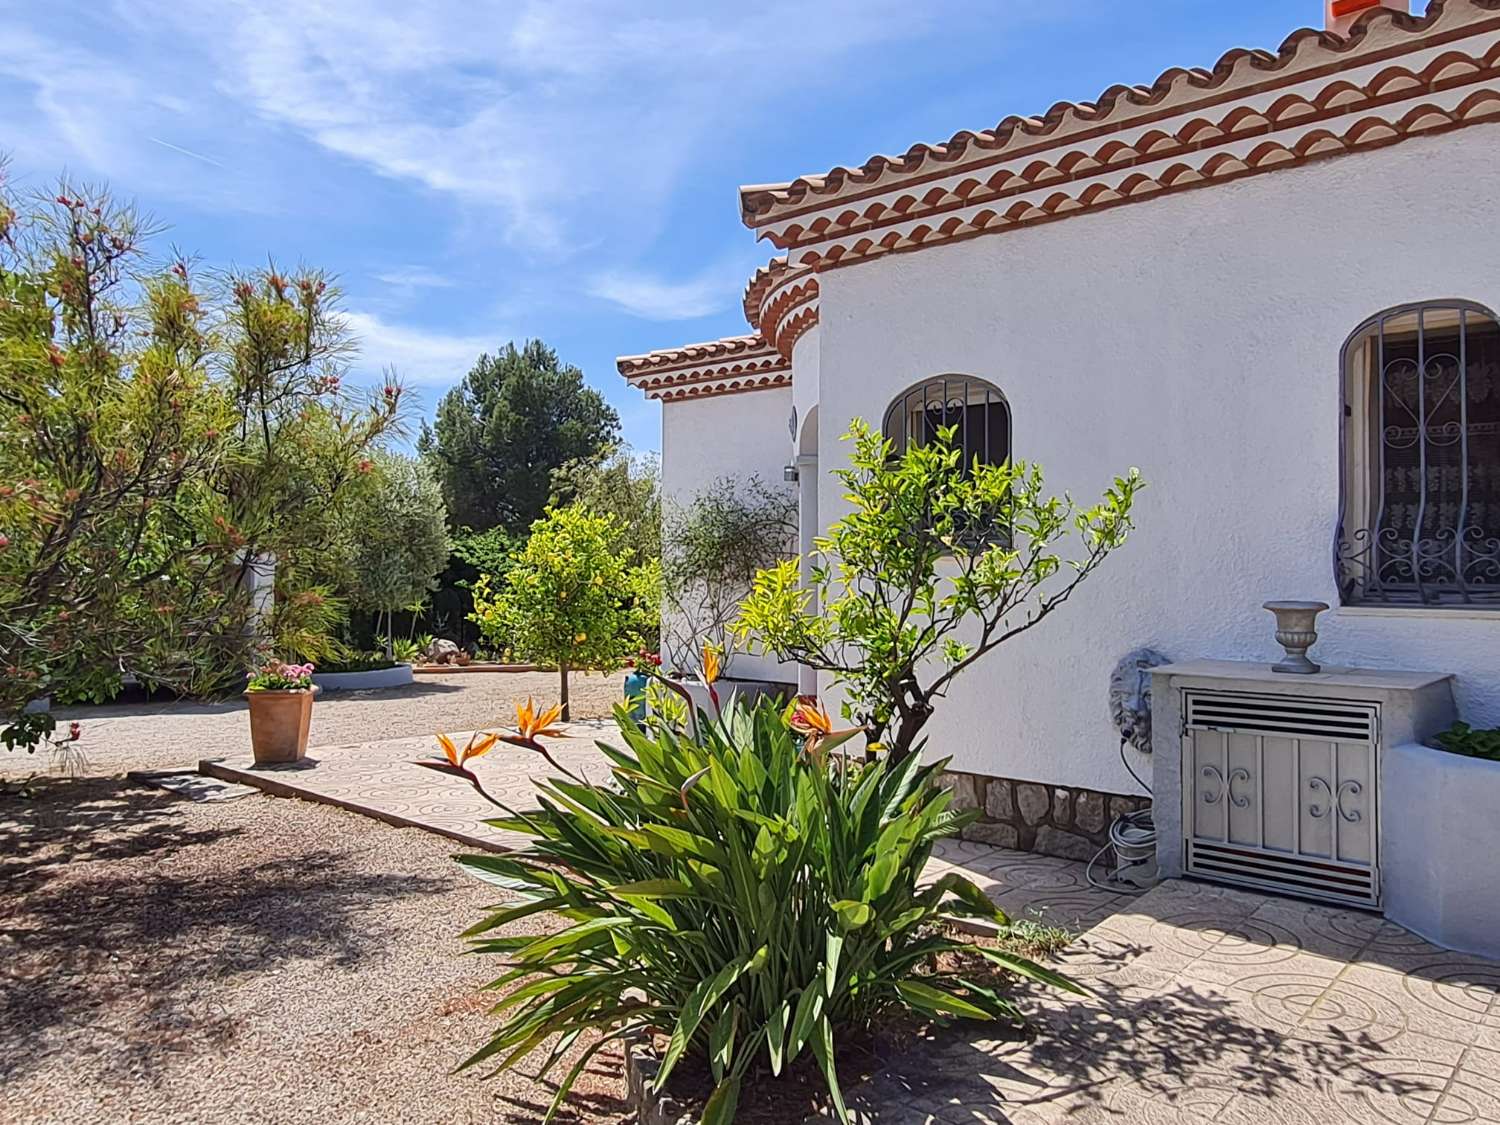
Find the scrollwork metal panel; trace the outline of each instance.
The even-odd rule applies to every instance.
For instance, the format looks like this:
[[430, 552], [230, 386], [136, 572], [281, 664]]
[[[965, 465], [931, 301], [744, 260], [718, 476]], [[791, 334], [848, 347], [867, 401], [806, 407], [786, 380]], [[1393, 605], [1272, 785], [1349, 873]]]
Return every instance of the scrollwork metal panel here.
[[[1202, 724], [1187, 720], [1183, 748], [1185, 859], [1190, 874], [1312, 897], [1366, 905], [1378, 904], [1376, 789], [1378, 748], [1374, 741], [1349, 741], [1321, 736], [1315, 728], [1300, 737], [1229, 727], [1221, 719], [1226, 709], [1200, 706], [1207, 695], [1189, 692], [1183, 714], [1209, 716]], [[1365, 729], [1377, 730], [1378, 714], [1374, 704], [1328, 703], [1346, 718], [1350, 709], [1363, 709]], [[1322, 702], [1303, 699], [1297, 705], [1305, 713]]]

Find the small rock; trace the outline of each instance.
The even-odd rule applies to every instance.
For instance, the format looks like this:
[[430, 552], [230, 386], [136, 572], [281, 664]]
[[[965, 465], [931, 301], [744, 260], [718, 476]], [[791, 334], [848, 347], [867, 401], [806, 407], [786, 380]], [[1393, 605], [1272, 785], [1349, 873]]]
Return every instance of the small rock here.
[[1103, 794], [1085, 791], [1078, 794], [1075, 803], [1075, 822], [1078, 829], [1091, 834], [1102, 832], [1107, 824], [1105, 798]]
[[1015, 849], [1019, 849], [1019, 831], [1014, 825], [994, 823], [976, 823], [964, 830], [961, 836], [965, 839], [987, 844]]
[[461, 650], [455, 642], [440, 638], [432, 641], [427, 648], [425, 655], [428, 662], [432, 664], [448, 664], [454, 662]]
[[1017, 786], [1016, 799], [1021, 815], [1027, 824], [1032, 825], [1040, 824], [1047, 816], [1050, 809], [1050, 801], [1047, 789], [1043, 786], [1031, 783], [1024, 783]]
[[1046, 825], [1038, 830], [1033, 850], [1040, 853], [1074, 860], [1087, 861], [1099, 850], [1097, 845], [1082, 836]]
[[985, 801], [985, 811], [990, 818], [997, 821], [1010, 821], [1015, 817], [1014, 788], [1010, 781], [998, 778], [989, 780]]
[[1124, 796], [1112, 796], [1109, 800], [1109, 818], [1111, 822], [1128, 813], [1135, 811], [1142, 806], [1143, 802], [1138, 799]]

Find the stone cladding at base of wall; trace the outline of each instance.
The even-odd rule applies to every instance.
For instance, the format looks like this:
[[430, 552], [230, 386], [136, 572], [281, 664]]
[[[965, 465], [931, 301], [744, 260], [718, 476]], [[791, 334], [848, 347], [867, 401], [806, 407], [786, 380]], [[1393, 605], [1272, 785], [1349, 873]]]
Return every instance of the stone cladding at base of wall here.
[[982, 817], [961, 833], [966, 840], [1076, 860], [1089, 860], [1108, 842], [1109, 826], [1117, 817], [1149, 806], [1149, 798], [1105, 793], [1093, 790], [949, 771], [940, 780], [954, 792], [953, 809], [979, 809]]

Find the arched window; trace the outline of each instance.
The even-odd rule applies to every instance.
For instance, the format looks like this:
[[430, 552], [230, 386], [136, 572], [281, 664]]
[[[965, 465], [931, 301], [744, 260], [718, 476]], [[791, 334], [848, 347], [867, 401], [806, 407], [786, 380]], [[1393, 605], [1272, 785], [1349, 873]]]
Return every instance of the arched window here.
[[1344, 348], [1342, 512], [1337, 544], [1337, 578], [1345, 604], [1481, 607], [1500, 608], [1500, 325], [1491, 311], [1469, 302], [1449, 301], [1404, 306], [1373, 317], [1352, 336]]
[[955, 441], [963, 451], [965, 465], [972, 464], [975, 456], [984, 464], [1001, 464], [1011, 457], [1011, 413], [1006, 399], [997, 387], [982, 379], [957, 374], [934, 377], [911, 388], [895, 399], [887, 410], [882, 430], [898, 455], [912, 443], [923, 445], [935, 439], [940, 428], [950, 426], [956, 428]]

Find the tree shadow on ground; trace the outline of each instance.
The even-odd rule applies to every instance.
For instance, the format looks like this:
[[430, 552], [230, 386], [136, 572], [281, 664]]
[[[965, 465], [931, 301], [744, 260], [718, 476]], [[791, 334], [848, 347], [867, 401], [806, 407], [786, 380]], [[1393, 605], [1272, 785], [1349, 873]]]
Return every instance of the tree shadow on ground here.
[[[1388, 1073], [1382, 1062], [1395, 1057], [1381, 1038], [1368, 1033], [1300, 1033], [1256, 1017], [1243, 998], [1235, 1000], [1216, 989], [1178, 981], [1157, 987], [1126, 983], [1132, 961], [1156, 951], [1151, 945], [1120, 943], [1094, 965], [1091, 999], [1058, 998], [1027, 986], [1016, 993], [1032, 1017], [1025, 1031], [1008, 1041], [990, 1025], [960, 1024], [933, 1030], [889, 1062], [884, 1071], [848, 1095], [857, 1121], [875, 1123], [939, 1120], [952, 1125], [1035, 1125], [1040, 1121], [1106, 1120], [1157, 1125], [1215, 1118], [1238, 1098], [1234, 1120], [1315, 1121], [1339, 1097], [1370, 1095], [1435, 1100], [1444, 1081], [1412, 1073]], [[1273, 1104], [1287, 1108], [1288, 1117], [1265, 1116]], [[1116, 960], [1122, 982], [1110, 980], [1109, 958]]]
[[[217, 715], [247, 710], [248, 705], [242, 696], [231, 696], [226, 698], [191, 699], [125, 698], [102, 704], [80, 704], [54, 708], [53, 712], [60, 722], [159, 716]], [[448, 695], [463, 692], [464, 685], [425, 681], [419, 678], [410, 684], [381, 689], [321, 691], [318, 698], [318, 706], [391, 701], [434, 695]]]
[[234, 975], [273, 972], [297, 960], [344, 967], [379, 954], [384, 937], [377, 918], [382, 901], [447, 889], [450, 879], [354, 870], [349, 854], [305, 844], [284, 857], [259, 858], [235, 870], [232, 880], [201, 863], [191, 850], [241, 835], [241, 830], [189, 827], [185, 813], [194, 803], [156, 790], [129, 788], [125, 782], [101, 779], [55, 784], [34, 801], [0, 804], [0, 881], [10, 892], [0, 910], [0, 939], [7, 948], [0, 970], [0, 1083], [48, 1062], [33, 1046], [46, 1032], [86, 1026], [92, 1035], [118, 1038], [108, 1053], [108, 1069], [138, 1078], [156, 1073], [171, 1058], [232, 1040], [240, 1023], [216, 999]]
[[[621, 1052], [606, 1047], [587, 1064], [577, 1083], [552, 1120], [557, 1125], [586, 1125], [593, 1122], [614, 1121], [629, 1113], [629, 1104], [624, 1097], [606, 1091], [617, 1088], [623, 1089], [622, 1073], [624, 1064]], [[569, 1069], [571, 1061], [566, 1059], [548, 1079], [535, 1082], [536, 1096], [525, 1096], [514, 1092], [497, 1095], [496, 1104], [504, 1109], [497, 1120], [518, 1125], [540, 1125], [544, 1120], [558, 1087], [557, 1077]]]
[[[10, 897], [32, 892], [63, 873], [80, 865], [153, 854], [165, 859], [184, 848], [205, 845], [238, 833], [239, 829], [195, 827], [183, 820], [184, 800], [168, 791], [143, 787], [131, 779], [44, 776], [7, 784], [10, 791], [0, 798], [0, 884]], [[13, 897], [1, 917], [9, 916], [15, 904]]]

